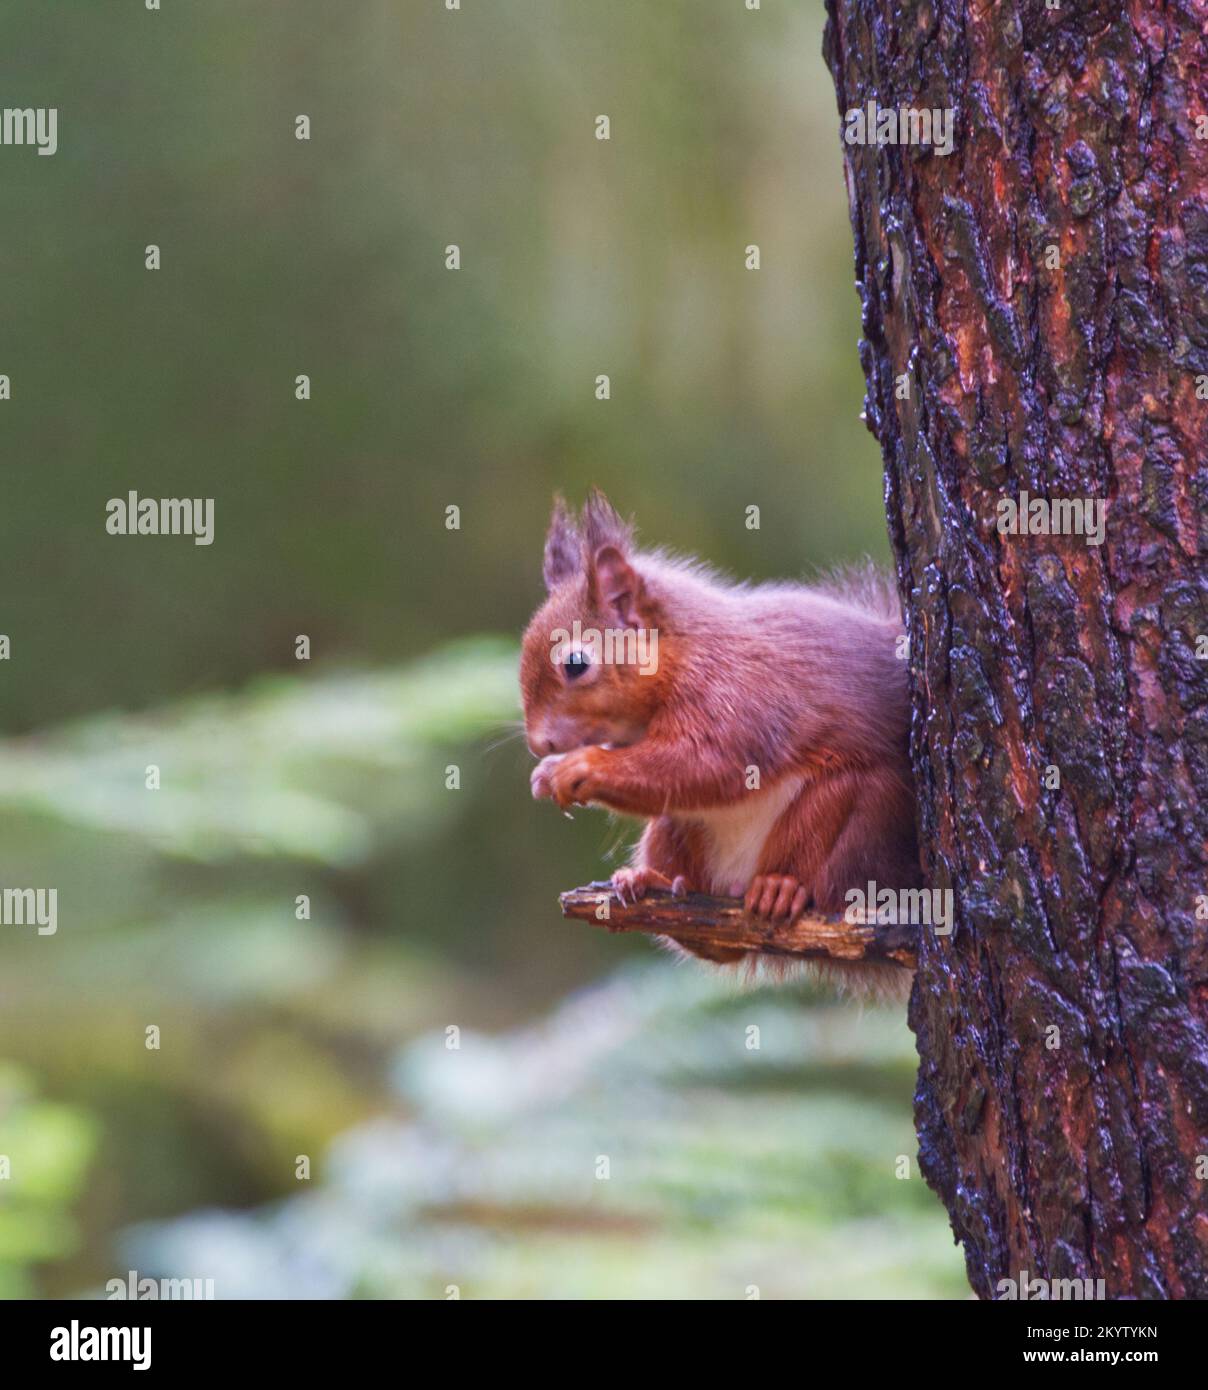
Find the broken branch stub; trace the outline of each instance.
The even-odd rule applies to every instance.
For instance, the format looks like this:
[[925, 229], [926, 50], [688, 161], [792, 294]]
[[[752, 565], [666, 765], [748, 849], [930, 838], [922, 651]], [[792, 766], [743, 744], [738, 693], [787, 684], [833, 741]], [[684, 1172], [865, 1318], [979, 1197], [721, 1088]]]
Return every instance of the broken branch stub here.
[[771, 922], [746, 915], [741, 900], [693, 894], [677, 897], [664, 890], [651, 890], [635, 902], [623, 903], [609, 882], [594, 882], [559, 895], [563, 916], [591, 923], [613, 931], [638, 931], [667, 937], [689, 947], [696, 945], [775, 956], [819, 960], [890, 962], [911, 970], [916, 964], [918, 926], [878, 921], [869, 916], [850, 921], [843, 917], [806, 915], [792, 922]]

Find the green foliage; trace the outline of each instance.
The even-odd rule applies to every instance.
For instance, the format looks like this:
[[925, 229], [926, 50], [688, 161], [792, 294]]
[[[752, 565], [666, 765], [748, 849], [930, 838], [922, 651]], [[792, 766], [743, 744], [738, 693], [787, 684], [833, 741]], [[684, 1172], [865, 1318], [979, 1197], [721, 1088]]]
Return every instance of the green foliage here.
[[[165, 853], [210, 861], [237, 856], [281, 856], [335, 864], [356, 861], [370, 851], [384, 824], [408, 827], [414, 835], [432, 833], [432, 817], [455, 802], [430, 794], [435, 748], [467, 741], [517, 712], [515, 648], [498, 638], [461, 641], [403, 671], [339, 675], [326, 672], [308, 681], [275, 677], [261, 679], [240, 696], [202, 696], [144, 717], [99, 716], [8, 749], [0, 806], [141, 838]], [[356, 780], [373, 777], [376, 791], [370, 799], [356, 796]], [[144, 769], [160, 769], [160, 787], [149, 794]]]
[[[349, 1132], [313, 1165], [313, 1187], [271, 1211], [249, 1215], [206, 1213], [134, 1234], [129, 1258], [162, 1271], [205, 1271], [225, 1297], [444, 1297], [449, 1284], [476, 1298], [704, 1297], [742, 1299], [755, 1284], [763, 1297], [958, 1297], [965, 1281], [944, 1217], [916, 1171], [909, 1105], [913, 1071], [911, 1041], [900, 1018], [783, 991], [737, 994], [730, 984], [663, 964], [627, 971], [573, 998], [540, 1024], [498, 1037], [466, 1032], [451, 1049], [444, 1029], [419, 1039], [401, 1054], [396, 1083], [411, 1120], [380, 1119]], [[759, 1029], [759, 1049], [746, 1046], [752, 1025]]]
[[[237, 695], [197, 697], [139, 717], [106, 715], [0, 746], [6, 774], [0, 794], [0, 883], [54, 885], [58, 893], [58, 931], [41, 937], [34, 927], [0, 925], [0, 966], [13, 1007], [0, 1012], [0, 1055], [19, 1056], [77, 1109], [46, 1110], [45, 1122], [83, 1112], [105, 1120], [105, 1201], [89, 1206], [86, 1249], [76, 1255], [60, 1214], [47, 1207], [7, 1208], [9, 1236], [67, 1263], [49, 1287], [69, 1292], [59, 1281], [113, 1274], [108, 1238], [123, 1221], [180, 1210], [194, 1202], [263, 1200], [281, 1188], [300, 1144], [323, 1142], [382, 1102], [384, 1055], [457, 995], [473, 1004], [473, 982], [458, 982], [411, 923], [376, 933], [355, 930], [352, 906], [399, 855], [430, 855], [467, 813], [476, 789], [447, 792], [444, 767], [453, 759], [469, 766], [479, 739], [516, 713], [515, 648], [510, 642], [484, 637], [455, 643], [402, 671], [321, 673], [302, 666], [294, 679], [267, 677]], [[0, 1122], [0, 1154], [12, 1142], [15, 1111]], [[147, 1024], [162, 1028], [161, 1050], [144, 1047]], [[159, 790], [145, 786], [149, 762], [162, 770]], [[298, 895], [310, 897], [310, 918], [298, 915]]]
[[81, 1191], [96, 1142], [96, 1128], [89, 1117], [76, 1108], [38, 1098], [26, 1073], [15, 1065], [0, 1061], [0, 1298], [30, 1297], [35, 1289], [29, 1268], [37, 1263], [61, 1259], [73, 1252], [80, 1237], [70, 1209]]

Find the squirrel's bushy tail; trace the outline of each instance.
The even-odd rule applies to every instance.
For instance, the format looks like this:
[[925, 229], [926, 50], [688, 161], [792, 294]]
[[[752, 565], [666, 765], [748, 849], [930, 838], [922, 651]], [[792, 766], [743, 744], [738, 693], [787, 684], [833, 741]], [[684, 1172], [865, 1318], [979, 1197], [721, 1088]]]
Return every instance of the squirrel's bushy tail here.
[[915, 972], [888, 962], [846, 962], [835, 960], [807, 961], [753, 954], [740, 966], [751, 984], [800, 980], [818, 983], [842, 996], [874, 1003], [904, 1003], [909, 997]]
[[820, 984], [841, 996], [872, 1003], [905, 1003], [909, 997], [915, 972], [886, 961], [847, 962], [838, 960], [805, 960], [747, 951], [734, 961], [701, 958], [698, 953], [690, 952], [669, 937], [655, 937], [661, 946], [683, 961], [693, 961], [704, 969], [726, 971], [742, 987], [755, 988], [761, 985], [801, 981]]
[[902, 610], [894, 575], [887, 569], [873, 561], [867, 560], [837, 567], [819, 576], [811, 585], [818, 592], [865, 611], [880, 619], [900, 624], [902, 620]]

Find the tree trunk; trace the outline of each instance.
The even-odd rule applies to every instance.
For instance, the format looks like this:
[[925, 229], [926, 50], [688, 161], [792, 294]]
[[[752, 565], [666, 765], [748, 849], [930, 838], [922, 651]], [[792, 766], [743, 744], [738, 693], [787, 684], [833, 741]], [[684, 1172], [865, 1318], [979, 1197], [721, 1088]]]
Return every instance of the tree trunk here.
[[[911, 638], [913, 748], [926, 867], [932, 884], [955, 892], [956, 933], [943, 941], [924, 930], [910, 1016], [921, 1058], [915, 1109], [923, 1174], [947, 1206], [976, 1293], [991, 1298], [1003, 1278], [1103, 1279], [1107, 1296], [1208, 1298], [1208, 806], [1208, 473], [1197, 468], [1208, 430], [1208, 0], [1081, 0], [975, 3], [953, 0], [830, 0], [825, 50], [843, 114], [857, 107], [955, 108], [954, 151], [843, 142], [863, 318], [867, 419], [884, 452], [888, 521]], [[1025, 507], [1025, 519], [1072, 526], [1051, 499], [1105, 501], [1106, 535], [1004, 533], [1010, 500], [1025, 492], [1045, 505]]]

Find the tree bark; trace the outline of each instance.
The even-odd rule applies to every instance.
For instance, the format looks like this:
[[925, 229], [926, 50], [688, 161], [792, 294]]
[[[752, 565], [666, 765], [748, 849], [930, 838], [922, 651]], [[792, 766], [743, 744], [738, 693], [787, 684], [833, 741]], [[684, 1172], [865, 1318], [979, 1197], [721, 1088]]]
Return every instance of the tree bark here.
[[[1208, 0], [1082, 0], [970, 3], [953, 0], [829, 0], [825, 52], [842, 112], [878, 104], [955, 110], [955, 149], [945, 157], [920, 146], [843, 143], [863, 319], [867, 422], [883, 448], [888, 521], [911, 642], [913, 749], [926, 868], [932, 885], [955, 891], [955, 934], [943, 941], [924, 931], [910, 1014], [920, 1057], [915, 1110], [923, 1174], [947, 1206], [976, 1293], [992, 1298], [1002, 1278], [1103, 1279], [1107, 1296], [1208, 1297], [1208, 813], [1208, 473], [1197, 467], [1208, 433], [1208, 137]], [[999, 501], [1029, 495], [1106, 502], [1104, 543], [1076, 534], [1001, 534]]]

